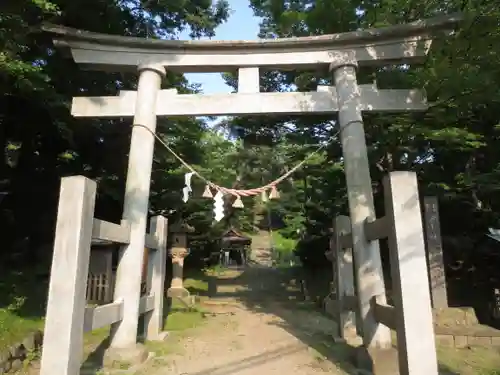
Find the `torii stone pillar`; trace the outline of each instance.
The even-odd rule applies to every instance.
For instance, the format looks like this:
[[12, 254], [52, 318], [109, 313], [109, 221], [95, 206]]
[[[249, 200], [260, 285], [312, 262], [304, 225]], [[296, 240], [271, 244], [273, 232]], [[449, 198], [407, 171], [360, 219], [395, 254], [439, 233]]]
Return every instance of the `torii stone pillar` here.
[[[166, 73], [165, 69], [162, 65], [150, 64], [139, 65], [139, 76], [135, 114], [133, 121], [134, 126], [132, 131], [127, 178], [126, 183], [123, 218], [130, 226], [130, 244], [122, 249], [118, 266], [114, 296], [115, 300], [122, 298], [124, 302], [123, 311], [123, 320], [112, 326], [110, 349], [130, 349], [136, 345], [139, 316], [139, 310], [141, 277], [147, 220], [152, 164], [155, 139], [151, 132], [155, 133], [157, 120], [156, 112], [157, 95], [161, 88], [161, 83]], [[141, 126], [147, 127], [149, 131]]]
[[391, 340], [390, 329], [377, 322], [370, 306], [370, 300], [374, 295], [385, 304], [386, 298], [381, 259], [378, 240], [367, 242], [364, 231], [364, 223], [367, 219], [372, 220], [376, 219], [373, 199], [372, 188], [361, 108], [362, 106], [356, 75], [357, 61], [352, 52], [340, 56], [329, 66], [332, 71], [338, 99], [339, 113], [338, 117], [343, 154], [352, 232], [353, 253], [355, 258], [355, 274], [359, 307], [359, 315], [361, 322], [357, 325], [362, 329], [363, 343], [367, 348], [391, 348]]

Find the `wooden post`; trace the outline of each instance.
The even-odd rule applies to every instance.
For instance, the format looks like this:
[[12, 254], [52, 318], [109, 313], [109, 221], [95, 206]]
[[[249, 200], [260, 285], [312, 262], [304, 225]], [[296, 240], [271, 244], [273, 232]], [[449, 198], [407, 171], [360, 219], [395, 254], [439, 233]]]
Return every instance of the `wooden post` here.
[[334, 243], [334, 248], [335, 266], [334, 275], [336, 283], [336, 294], [338, 310], [338, 314], [339, 334], [340, 338], [345, 339], [349, 334], [356, 330], [356, 325], [355, 312], [347, 308], [345, 301], [355, 296], [353, 260], [352, 253], [352, 248], [342, 246], [341, 236], [351, 234], [351, 223], [348, 216], [337, 216], [334, 221], [334, 225], [333, 229], [335, 238]]
[[62, 178], [59, 200], [55, 238], [47, 305], [40, 375], [79, 375], [82, 357], [84, 315], [86, 300], [86, 290], [92, 233], [96, 191], [96, 183], [82, 176]]
[[112, 292], [113, 280], [113, 266], [112, 262], [113, 258], [113, 249], [111, 248], [107, 251], [105, 255], [106, 259], [106, 273], [105, 271], [106, 279], [105, 294], [104, 299], [104, 303], [108, 304], [112, 302], [113, 300]]
[[367, 242], [364, 231], [364, 223], [366, 219], [375, 220], [375, 213], [364, 129], [362, 120], [360, 90], [357, 83], [356, 72], [357, 61], [354, 56], [342, 56], [330, 67], [333, 71], [334, 80], [338, 97], [340, 137], [342, 145], [352, 232], [353, 251], [356, 265], [355, 274], [358, 288], [357, 293], [364, 345], [368, 348], [391, 348], [391, 337], [389, 328], [378, 323], [370, 306], [370, 299], [375, 296], [381, 301], [385, 303], [386, 297], [380, 253], [378, 240]]
[[425, 233], [427, 256], [429, 271], [429, 282], [433, 308], [442, 309], [448, 307], [448, 302], [445, 271], [440, 227], [439, 210], [437, 197], [432, 196], [428, 196], [424, 198], [424, 211]]
[[396, 313], [396, 327], [398, 346], [399, 370], [402, 375], [418, 374], [433, 375], [438, 375], [438, 368], [435, 343], [432, 311], [428, 283], [428, 277], [422, 221], [418, 189], [417, 178], [415, 172], [392, 172], [384, 179], [384, 193], [386, 209], [386, 216], [389, 220], [391, 225], [388, 235], [390, 255], [391, 273], [394, 292], [394, 305]]
[[138, 126], [134, 126], [132, 131], [127, 178], [126, 183], [123, 218], [130, 226], [130, 241], [121, 252], [117, 271], [114, 300], [123, 299], [123, 320], [113, 325], [111, 331], [110, 349], [132, 348], [136, 346], [138, 326], [141, 277], [147, 218], [153, 154], [155, 139], [153, 134], [156, 128], [156, 114], [157, 98], [162, 79], [165, 75], [165, 70], [162, 65], [148, 64], [139, 67], [139, 79], [137, 93], [136, 110], [133, 124]]
[[154, 234], [158, 246], [156, 250], [151, 250], [148, 259], [148, 274], [147, 279], [149, 292], [154, 295], [154, 309], [145, 314], [145, 330], [147, 340], [160, 340], [164, 339], [166, 335], [163, 331], [163, 314], [164, 292], [167, 252], [167, 243], [168, 221], [165, 217], [161, 216], [151, 217], [151, 227], [150, 232]]
[[113, 279], [112, 270], [112, 263], [113, 247], [109, 246], [97, 246], [91, 247], [91, 250], [89, 264], [89, 278], [87, 282], [87, 302], [90, 302], [100, 304], [104, 304], [112, 302], [112, 283]]

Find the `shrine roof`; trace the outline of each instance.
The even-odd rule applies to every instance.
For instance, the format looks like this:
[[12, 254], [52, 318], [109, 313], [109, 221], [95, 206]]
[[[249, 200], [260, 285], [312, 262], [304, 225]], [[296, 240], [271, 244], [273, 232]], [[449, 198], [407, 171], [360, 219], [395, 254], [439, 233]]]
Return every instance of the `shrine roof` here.
[[488, 233], [486, 233], [486, 236], [500, 243], [500, 229], [494, 228], [488, 228]]
[[229, 242], [235, 242], [246, 243], [250, 244], [252, 242], [251, 238], [242, 234], [233, 228], [231, 228], [224, 232], [221, 236], [221, 240]]

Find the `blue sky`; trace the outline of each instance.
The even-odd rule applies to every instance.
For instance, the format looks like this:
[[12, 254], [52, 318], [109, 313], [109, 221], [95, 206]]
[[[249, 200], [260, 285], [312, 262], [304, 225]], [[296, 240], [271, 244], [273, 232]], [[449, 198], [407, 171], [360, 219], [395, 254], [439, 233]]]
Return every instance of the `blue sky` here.
[[[227, 22], [223, 24], [216, 29], [216, 34], [213, 40], [250, 40], [257, 39], [257, 35], [259, 31], [259, 18], [255, 17], [252, 10], [249, 6], [249, 0], [229, 0], [231, 11], [231, 15]], [[202, 89], [204, 94], [219, 93], [229, 93], [233, 90], [224, 83], [220, 73], [194, 73], [185, 75], [188, 80], [192, 83], [198, 83], [202, 85]], [[182, 39], [188, 39], [189, 32], [185, 32], [179, 37]]]

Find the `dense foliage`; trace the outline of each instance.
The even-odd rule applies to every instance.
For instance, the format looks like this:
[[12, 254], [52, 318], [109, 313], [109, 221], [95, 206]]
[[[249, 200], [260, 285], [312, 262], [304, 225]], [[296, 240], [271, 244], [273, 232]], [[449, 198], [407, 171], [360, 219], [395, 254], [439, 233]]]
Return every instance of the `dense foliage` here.
[[[268, 38], [314, 35], [350, 31], [362, 28], [386, 26], [459, 11], [464, 13], [465, 21], [456, 35], [435, 40], [427, 64], [420, 66], [390, 66], [383, 69], [360, 69], [357, 76], [360, 83], [376, 82], [380, 88], [425, 88], [433, 107], [426, 114], [365, 115], [365, 125], [372, 177], [375, 182], [375, 194], [380, 197], [380, 180], [385, 173], [394, 170], [413, 170], [418, 172], [422, 195], [436, 195], [440, 198], [442, 230], [446, 236], [476, 238], [480, 237], [488, 226], [498, 226], [500, 200], [496, 197], [499, 184], [498, 167], [499, 117], [496, 112], [500, 99], [498, 87], [499, 73], [499, 52], [495, 47], [499, 40], [499, 13], [494, 1], [391, 1], [297, 0], [251, 0], [255, 14], [263, 18], [260, 36]], [[339, 141], [334, 137], [330, 146], [301, 172], [295, 175], [290, 192], [293, 196], [279, 204], [286, 212], [287, 232], [292, 233], [291, 227], [310, 234], [325, 234], [330, 226], [332, 217], [347, 210]], [[304, 117], [267, 124], [268, 138], [284, 140], [288, 144], [318, 143], [335, 134], [331, 119]], [[264, 81], [265, 88], [271, 90], [294, 86], [301, 90], [314, 90], [319, 83], [331, 82], [331, 76], [322, 71], [270, 72]], [[255, 134], [254, 125], [241, 122], [236, 127], [237, 133]], [[379, 198], [376, 203], [380, 210], [383, 201]], [[309, 253], [317, 246], [306, 246]], [[303, 156], [299, 151], [295, 160]]]
[[[0, 7], [0, 146], [4, 153], [0, 161], [0, 231], [3, 260], [32, 259], [50, 254], [36, 252], [52, 241], [60, 176], [82, 174], [100, 182], [96, 216], [118, 222], [121, 216], [131, 122], [122, 120], [74, 119], [69, 114], [70, 99], [74, 94], [104, 95], [135, 87], [136, 75], [83, 71], [54, 50], [49, 38], [39, 31], [41, 22], [46, 21], [97, 32], [153, 38], [178, 38], [180, 30], [189, 29], [193, 38], [213, 35], [217, 26], [230, 15], [227, 1], [193, 0], [6, 0]], [[376, 82], [382, 88], [425, 88], [434, 106], [425, 114], [365, 115], [365, 122], [375, 193], [379, 196], [381, 176], [391, 170], [414, 170], [418, 172], [422, 194], [439, 196], [443, 233], [452, 238], [463, 236], [476, 239], [489, 226], [498, 226], [500, 207], [500, 137], [498, 107], [500, 103], [500, 40], [499, 11], [492, 0], [476, 1], [324, 0], [251, 0], [251, 7], [262, 20], [260, 36], [268, 38], [335, 33], [407, 22], [440, 14], [463, 11], [466, 20], [456, 35], [436, 40], [426, 64], [421, 66], [390, 66], [383, 69], [360, 69], [360, 83]], [[330, 144], [311, 158], [307, 164], [280, 185], [281, 200], [266, 203], [259, 199], [244, 198], [245, 209], [233, 210], [227, 201], [228, 218], [214, 226], [211, 202], [201, 199], [204, 184], [195, 179], [195, 197], [184, 205], [181, 200], [184, 168], [159, 144], [156, 149], [152, 180], [151, 213], [161, 213], [176, 219], [183, 217], [195, 226], [200, 243], [231, 225], [245, 231], [273, 224], [284, 237], [317, 241], [302, 243], [302, 250], [322, 256], [325, 235], [335, 214], [346, 213], [347, 204], [340, 145], [336, 136], [336, 119], [323, 116], [237, 118], [226, 120], [218, 127], [231, 133], [231, 140], [209, 127], [203, 120], [189, 118], [159, 121], [158, 132], [182, 157], [209, 178], [221, 185], [247, 188], [259, 186], [282, 175], [326, 141]], [[263, 91], [314, 90], [318, 84], [331, 82], [331, 75], [321, 71], [266, 72], [262, 80]], [[165, 86], [174, 87], [184, 93], [198, 90], [182, 76], [169, 73]], [[225, 78], [230, 85], [237, 86], [235, 77], [226, 73]]]
[[[2, 194], [0, 217], [2, 252], [1, 257], [11, 259], [16, 255], [34, 260], [37, 248], [52, 241], [60, 176], [81, 174], [98, 181], [97, 216], [116, 222], [120, 220], [130, 134], [130, 122], [117, 120], [73, 119], [69, 112], [71, 97], [79, 92], [94, 95], [114, 94], [121, 89], [133, 89], [137, 81], [136, 74], [110, 74], [99, 72], [85, 72], [55, 51], [49, 37], [40, 32], [40, 25], [45, 21], [97, 32], [153, 38], [177, 38], [182, 30], [189, 29], [192, 37], [213, 36], [216, 27], [227, 19], [229, 10], [227, 1], [219, 0], [213, 5], [211, 0], [110, 1], [98, 0], [81, 1], [53, 0], [7, 0], [0, 5], [0, 147], [3, 153], [0, 162], [0, 190]], [[151, 207], [151, 212], [175, 212], [181, 209], [179, 194], [183, 181], [178, 162], [161, 148], [155, 154], [155, 165], [153, 169]], [[197, 164], [210, 152], [198, 144], [204, 135], [205, 123], [187, 118], [178, 120], [160, 120], [158, 130], [161, 135], [168, 134], [168, 142], [190, 162]], [[195, 91], [181, 75], [168, 74], [166, 85], [176, 87], [181, 92]]]

